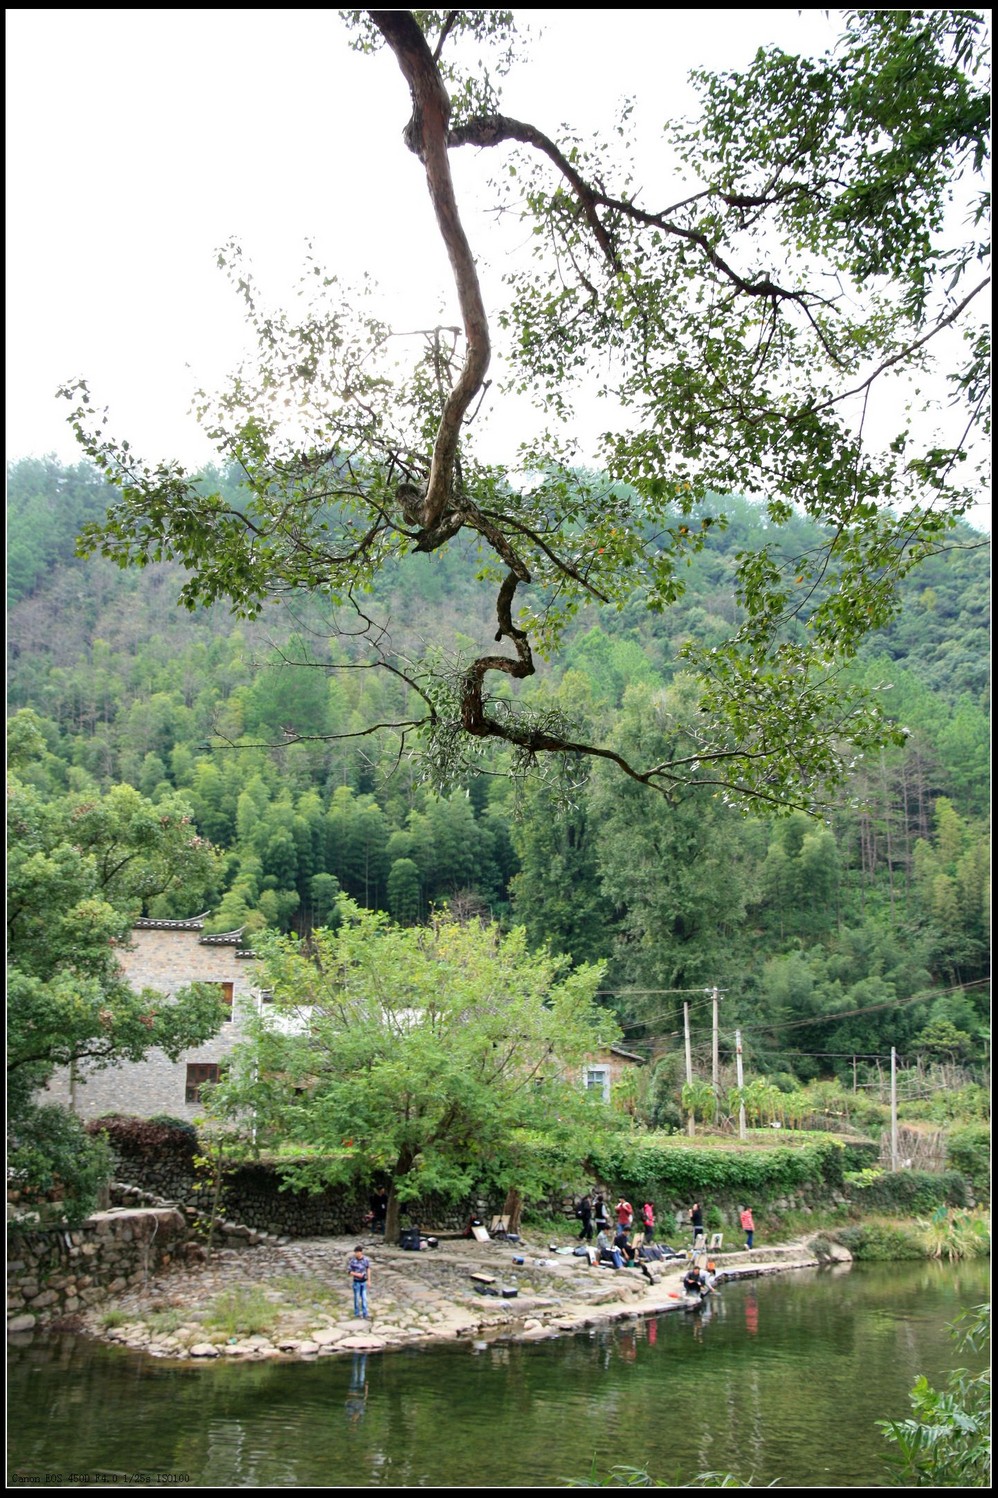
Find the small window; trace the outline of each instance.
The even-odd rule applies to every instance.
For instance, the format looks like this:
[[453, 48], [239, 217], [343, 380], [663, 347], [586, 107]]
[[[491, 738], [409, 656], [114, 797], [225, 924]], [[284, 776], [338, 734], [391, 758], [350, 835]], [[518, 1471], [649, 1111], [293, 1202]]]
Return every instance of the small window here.
[[185, 1100], [187, 1104], [198, 1104], [201, 1100], [201, 1086], [207, 1083], [214, 1083], [218, 1081], [220, 1072], [219, 1064], [213, 1063], [189, 1063], [186, 1067], [186, 1077]]
[[598, 1092], [604, 1100], [608, 1102], [610, 1098], [610, 1071], [608, 1066], [591, 1066], [584, 1069], [584, 1084], [587, 1090]]
[[233, 1015], [234, 983], [230, 982], [222, 982], [218, 984], [223, 1002], [226, 1006], [227, 1011], [224, 1018], [226, 1022], [231, 1022]]

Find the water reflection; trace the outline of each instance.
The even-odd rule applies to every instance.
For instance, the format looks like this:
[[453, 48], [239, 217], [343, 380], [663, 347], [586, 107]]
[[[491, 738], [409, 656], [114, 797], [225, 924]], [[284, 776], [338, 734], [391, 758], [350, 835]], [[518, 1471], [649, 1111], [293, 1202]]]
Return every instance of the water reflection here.
[[677, 1483], [704, 1469], [735, 1471], [746, 1482], [836, 1486], [883, 1485], [882, 1442], [873, 1421], [908, 1415], [907, 1389], [920, 1371], [937, 1383], [962, 1358], [945, 1329], [962, 1309], [988, 1297], [987, 1264], [858, 1266], [846, 1276], [810, 1272], [727, 1286], [699, 1312], [596, 1328], [574, 1337], [521, 1346], [498, 1342], [378, 1356], [327, 1357], [309, 1364], [186, 1365], [140, 1357], [66, 1336], [34, 1339], [10, 1352], [9, 1446], [12, 1478], [103, 1471], [188, 1474], [192, 1486], [487, 1486], [505, 1484], [514, 1470], [519, 1486], [557, 1486], [623, 1462]]
[[351, 1424], [355, 1424], [364, 1416], [368, 1394], [367, 1373], [367, 1353], [353, 1354], [348, 1391], [345, 1407], [348, 1420]]

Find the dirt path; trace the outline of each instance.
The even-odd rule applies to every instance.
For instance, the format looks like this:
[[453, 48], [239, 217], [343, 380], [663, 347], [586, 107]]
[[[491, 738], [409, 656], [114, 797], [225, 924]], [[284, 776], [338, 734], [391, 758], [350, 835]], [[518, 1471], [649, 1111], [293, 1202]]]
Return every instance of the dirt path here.
[[[369, 1320], [355, 1319], [346, 1265], [356, 1238], [309, 1239], [220, 1252], [207, 1264], [168, 1268], [145, 1285], [91, 1311], [82, 1320], [86, 1333], [158, 1356], [186, 1358], [312, 1358], [339, 1353], [384, 1350], [458, 1338], [532, 1340], [570, 1332], [605, 1321], [685, 1309], [682, 1259], [658, 1264], [655, 1284], [636, 1269], [593, 1268], [571, 1254], [572, 1245], [543, 1243], [535, 1237], [518, 1243], [442, 1240], [436, 1248], [414, 1253], [376, 1241], [365, 1249], [372, 1262]], [[815, 1266], [817, 1261], [801, 1242], [775, 1248], [715, 1255], [721, 1282]]]

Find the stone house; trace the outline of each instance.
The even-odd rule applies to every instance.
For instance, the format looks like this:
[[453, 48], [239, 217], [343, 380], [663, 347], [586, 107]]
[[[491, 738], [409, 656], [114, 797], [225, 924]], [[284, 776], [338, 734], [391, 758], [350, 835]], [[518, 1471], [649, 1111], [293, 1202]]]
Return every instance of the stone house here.
[[611, 1045], [603, 1048], [585, 1063], [582, 1070], [582, 1084], [588, 1090], [596, 1091], [604, 1100], [609, 1103], [612, 1087], [622, 1080], [635, 1067], [644, 1065], [644, 1058], [617, 1045]]
[[[113, 1112], [143, 1117], [161, 1114], [192, 1120], [200, 1113], [200, 1086], [218, 1078], [219, 1069], [241, 1034], [240, 1015], [257, 1012], [268, 996], [254, 984], [254, 954], [241, 944], [242, 930], [216, 935], [204, 934], [207, 913], [185, 920], [139, 919], [132, 928], [132, 945], [121, 952], [121, 965], [128, 980], [135, 989], [150, 988], [168, 996], [192, 982], [218, 983], [231, 1016], [213, 1039], [172, 1061], [161, 1051], [151, 1051], [142, 1062], [126, 1062], [102, 1069], [88, 1070], [85, 1063], [57, 1071], [47, 1089], [47, 1099], [64, 1104], [87, 1121]], [[643, 1058], [616, 1045], [603, 1047], [583, 1064], [581, 1084], [609, 1101], [613, 1085], [635, 1066], [643, 1065]]]
[[192, 1120], [201, 1112], [199, 1090], [203, 1083], [217, 1079], [220, 1067], [241, 1034], [240, 1016], [257, 1011], [265, 996], [254, 984], [254, 953], [240, 945], [242, 930], [216, 935], [204, 934], [207, 913], [185, 920], [139, 919], [133, 927], [131, 947], [121, 952], [121, 967], [135, 989], [150, 988], [169, 995], [194, 982], [218, 983], [230, 1016], [213, 1039], [172, 1061], [161, 1051], [151, 1051], [145, 1060], [89, 1071], [84, 1063], [57, 1071], [47, 1090], [47, 1099], [66, 1105], [87, 1121], [113, 1112], [148, 1118], [159, 1113]]

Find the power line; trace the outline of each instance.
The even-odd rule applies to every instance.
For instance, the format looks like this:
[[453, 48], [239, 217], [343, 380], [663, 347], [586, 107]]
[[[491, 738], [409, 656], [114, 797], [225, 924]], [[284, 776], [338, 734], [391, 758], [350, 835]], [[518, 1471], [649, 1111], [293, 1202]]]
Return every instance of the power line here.
[[[756, 1026], [749, 1024], [742, 1027], [742, 1034], [762, 1034], [785, 1031], [817, 1024], [834, 1024], [837, 1020], [909, 1005], [934, 1001], [939, 998], [989, 986], [991, 979], [987, 978], [940, 989], [931, 990], [904, 998], [897, 998], [877, 1004], [795, 1020], [778, 1021], [765, 1025]], [[713, 990], [700, 988], [687, 990], [635, 990], [605, 991], [609, 993], [677, 993], [688, 992], [711, 995]], [[659, 1035], [647, 1037], [649, 1043], [678, 1037], [681, 1032], [675, 1029]], [[629, 1031], [644, 1028], [657, 1017], [621, 1026], [625, 1034]], [[700, 1006], [691, 1005], [690, 1008], [705, 1007], [713, 1001], [706, 997]], [[726, 1038], [733, 1040], [733, 1030]], [[812, 1053], [816, 1055], [834, 1053]]]
[[958, 992], [962, 989], [937, 990], [911, 996], [907, 998], [897, 998], [876, 1004], [828, 1014], [758, 1026], [746, 1025], [743, 1029], [743, 1033], [782, 1031], [804, 1027], [811, 1025], [831, 1023], [837, 1020], [869, 1013], [908, 1006], [912, 1004], [929, 1002], [950, 992]]
[[[713, 989], [700, 986], [695, 988], [672, 988], [640, 989], [634, 988], [622, 990], [596, 990], [596, 996], [614, 996], [618, 997], [633, 995], [659, 995], [692, 993], [709, 995], [713, 994]], [[723, 993], [727, 991], [718, 989], [718, 993]]]

